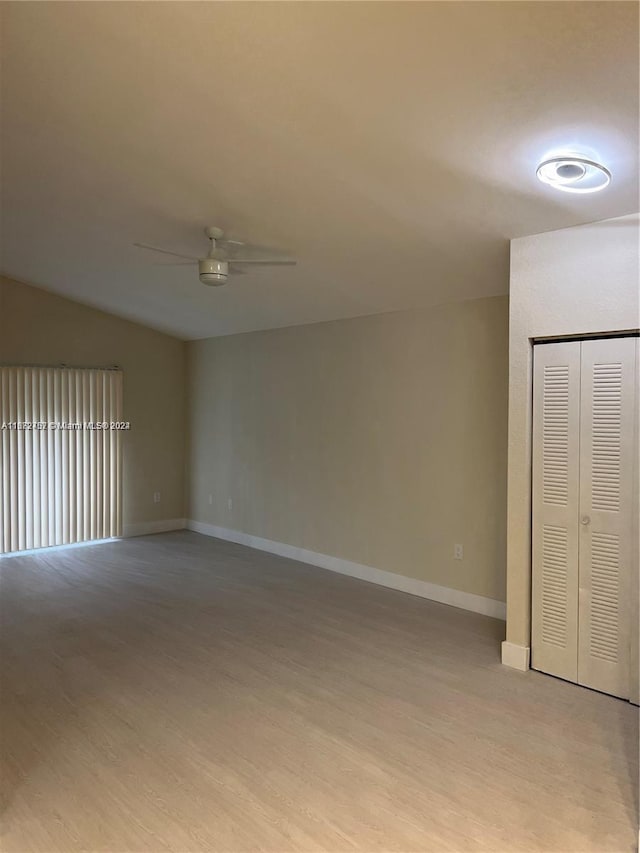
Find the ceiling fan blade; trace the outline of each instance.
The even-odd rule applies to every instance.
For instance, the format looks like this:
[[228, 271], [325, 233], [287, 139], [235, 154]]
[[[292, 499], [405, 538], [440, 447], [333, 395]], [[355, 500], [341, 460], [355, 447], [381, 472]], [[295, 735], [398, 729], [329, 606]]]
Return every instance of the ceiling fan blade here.
[[178, 262], [167, 262], [163, 263], [157, 262], [152, 265], [154, 266], [168, 267], [183, 266], [193, 266], [197, 265], [198, 261], [180, 261]]
[[244, 270], [240, 269], [236, 267], [230, 267], [229, 270], [229, 275], [245, 275], [248, 273]]
[[250, 264], [270, 266], [296, 265], [298, 261], [291, 259], [265, 259], [243, 258], [227, 258], [226, 262], [230, 264], [242, 264], [240, 265]]
[[131, 244], [136, 247], [145, 249], [177, 257], [186, 259], [193, 262], [193, 261], [197, 262], [198, 258], [193, 257], [170, 251], [157, 247], [151, 245], [139, 243], [135, 243]]

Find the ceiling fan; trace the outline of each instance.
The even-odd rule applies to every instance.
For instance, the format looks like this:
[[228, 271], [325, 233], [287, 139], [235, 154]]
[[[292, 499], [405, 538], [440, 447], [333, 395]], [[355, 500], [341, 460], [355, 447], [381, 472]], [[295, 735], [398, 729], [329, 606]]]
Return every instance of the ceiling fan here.
[[143, 243], [133, 243], [136, 247], [150, 250], [184, 259], [174, 265], [197, 265], [199, 269], [199, 278], [202, 283], [209, 286], [219, 286], [226, 283], [229, 274], [241, 274], [243, 271], [234, 265], [249, 265], [278, 266], [295, 265], [298, 261], [288, 258], [259, 258], [247, 256], [243, 257], [236, 253], [240, 251], [237, 247], [242, 247], [251, 250], [251, 246], [241, 241], [225, 239], [223, 230], [215, 226], [205, 227], [205, 233], [210, 242], [208, 254], [203, 258], [192, 257]]

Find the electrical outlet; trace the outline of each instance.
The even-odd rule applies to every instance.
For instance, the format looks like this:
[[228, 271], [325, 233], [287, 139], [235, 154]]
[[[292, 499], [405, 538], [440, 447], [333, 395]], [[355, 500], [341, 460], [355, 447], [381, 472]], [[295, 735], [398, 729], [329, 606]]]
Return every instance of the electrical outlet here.
[[463, 560], [464, 553], [463, 544], [454, 544], [454, 559], [459, 560]]
[[213, 504], [213, 498], [212, 494], [209, 494], [208, 499], [209, 506]]
[[155, 491], [153, 495], [153, 502], [157, 504], [158, 503], [160, 503], [161, 497], [161, 495], [159, 491]]

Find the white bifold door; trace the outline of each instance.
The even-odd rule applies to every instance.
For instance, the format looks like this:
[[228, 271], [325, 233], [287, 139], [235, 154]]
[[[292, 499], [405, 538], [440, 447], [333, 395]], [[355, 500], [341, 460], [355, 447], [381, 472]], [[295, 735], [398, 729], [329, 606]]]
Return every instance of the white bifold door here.
[[638, 409], [640, 402], [638, 388], [640, 348], [636, 336], [545, 344], [534, 346], [533, 491], [532, 557], [533, 563], [532, 604], [532, 668], [614, 695], [638, 701], [638, 490], [639, 470]]

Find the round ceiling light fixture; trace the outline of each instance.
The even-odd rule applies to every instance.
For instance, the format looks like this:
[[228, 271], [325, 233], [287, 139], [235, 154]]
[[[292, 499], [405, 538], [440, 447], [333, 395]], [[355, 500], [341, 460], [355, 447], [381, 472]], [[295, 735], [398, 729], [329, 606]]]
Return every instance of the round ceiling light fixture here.
[[583, 157], [568, 155], [563, 155], [544, 160], [538, 167], [536, 173], [539, 180], [561, 191], [580, 194], [594, 193], [603, 189], [611, 182], [611, 174], [607, 168], [597, 162]]

